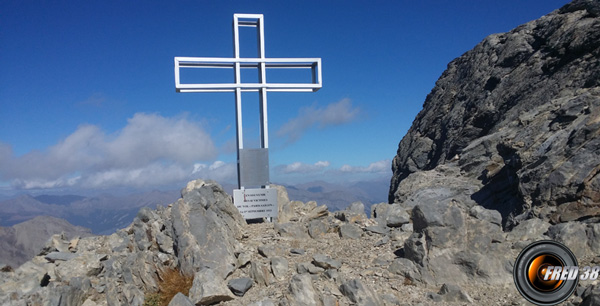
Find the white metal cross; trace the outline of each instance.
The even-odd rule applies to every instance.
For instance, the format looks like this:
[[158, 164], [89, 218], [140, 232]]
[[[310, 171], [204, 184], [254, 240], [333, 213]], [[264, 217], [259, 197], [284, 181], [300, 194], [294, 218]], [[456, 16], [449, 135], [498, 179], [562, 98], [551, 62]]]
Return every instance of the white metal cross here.
[[[238, 188], [243, 189], [246, 184], [254, 185], [258, 184], [264, 186], [268, 184], [268, 131], [267, 108], [267, 92], [271, 91], [284, 92], [314, 92], [322, 88], [321, 73], [321, 58], [265, 58], [264, 31], [264, 19], [262, 14], [234, 14], [233, 19], [234, 51], [234, 58], [186, 57], [175, 57], [175, 83], [177, 92], [234, 92], [236, 104], [236, 129], [238, 180]], [[242, 116], [242, 106], [241, 102], [242, 92], [259, 92], [261, 151], [257, 154], [248, 154], [243, 149]], [[229, 68], [234, 70], [234, 83], [182, 83], [179, 70], [183, 68]], [[268, 83], [266, 75], [268, 69], [283, 69], [298, 68], [311, 69], [312, 79], [310, 83]], [[239, 27], [256, 27], [258, 32], [258, 58], [240, 58]], [[242, 165], [242, 160], [249, 164], [253, 160], [266, 158], [266, 177], [252, 173], [244, 167], [252, 169], [252, 165]], [[242, 83], [240, 70], [244, 68], [258, 69], [258, 83]]]

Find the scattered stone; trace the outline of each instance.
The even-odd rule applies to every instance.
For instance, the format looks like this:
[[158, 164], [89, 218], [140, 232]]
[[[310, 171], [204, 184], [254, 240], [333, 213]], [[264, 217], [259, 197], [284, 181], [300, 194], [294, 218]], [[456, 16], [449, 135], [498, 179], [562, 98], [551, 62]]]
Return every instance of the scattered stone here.
[[487, 209], [481, 206], [477, 205], [472, 207], [469, 212], [471, 216], [477, 219], [485, 221], [501, 226], [502, 224], [502, 217], [499, 211]]
[[361, 238], [363, 232], [361, 228], [353, 224], [349, 223], [347, 224], [342, 224], [339, 228], [340, 237], [342, 238], [349, 239], [360, 239], [360, 236]]
[[237, 296], [244, 296], [245, 293], [251, 288], [253, 284], [253, 280], [250, 278], [245, 277], [247, 278], [239, 278], [233, 279], [228, 282], [228, 288]]
[[258, 253], [264, 257], [269, 258], [283, 254], [282, 253], [282, 249], [277, 246], [262, 245], [258, 247]]
[[319, 219], [317, 219], [309, 222], [308, 227], [308, 232], [310, 236], [314, 239], [318, 239], [324, 237], [325, 234], [329, 231], [329, 227], [327, 223]]
[[288, 262], [285, 258], [281, 257], [272, 257], [271, 260], [271, 270], [273, 274], [277, 280], [281, 280], [285, 279], [286, 276], [288, 271]]
[[249, 304], [248, 306], [275, 306], [276, 304], [272, 301], [268, 299], [265, 300]]
[[547, 239], [544, 235], [548, 230], [551, 225], [547, 222], [537, 218], [534, 218], [522, 221], [509, 232], [506, 234], [507, 240], [516, 241], [531, 241]]
[[425, 264], [425, 260], [427, 255], [427, 249], [425, 235], [418, 233], [414, 233], [404, 242], [404, 254], [406, 258], [422, 266]]
[[381, 296], [382, 302], [383, 300], [384, 305], [400, 305], [401, 303], [399, 299], [395, 295], [389, 294], [385, 294]]
[[296, 223], [282, 223], [284, 224], [275, 223], [275, 228], [281, 237], [299, 239], [304, 239], [309, 238], [309, 236], [306, 231], [306, 229], [302, 224]]
[[70, 253], [60, 252], [52, 252], [48, 254], [44, 257], [44, 258], [50, 262], [53, 263], [57, 261], [67, 261], [77, 257], [77, 255], [69, 252]]
[[383, 238], [378, 241], [374, 244], [375, 247], [379, 247], [384, 245], [388, 243], [390, 240], [389, 236], [384, 236]]
[[441, 296], [444, 301], [449, 302], [462, 302], [473, 303], [473, 299], [457, 285], [453, 284], [443, 284], [438, 294]]
[[365, 227], [365, 230], [369, 232], [378, 234], [382, 235], [386, 235], [389, 233], [389, 229], [387, 227], [379, 225], [375, 225], [373, 226], [369, 226]]
[[77, 246], [79, 242], [80, 238], [81, 237], [76, 237], [70, 241], [68, 246], [68, 250], [73, 253], [77, 252]]
[[316, 266], [320, 267], [324, 269], [338, 269], [342, 266], [341, 262], [333, 259], [326, 255], [320, 254], [314, 254], [312, 263]]
[[301, 262], [303, 263], [297, 263], [296, 265], [296, 269], [299, 275], [300, 274], [304, 274], [308, 273], [313, 274], [317, 274], [321, 273], [325, 271], [323, 268], [319, 267], [316, 266], [311, 263], [305, 262]]
[[168, 306], [194, 306], [194, 305], [187, 296], [186, 296], [180, 292], [176, 294], [169, 303]]
[[291, 254], [298, 255], [304, 255], [306, 251], [304, 249], [292, 248], [290, 251]]
[[313, 287], [312, 279], [309, 275], [305, 274], [296, 274], [291, 278], [288, 289], [287, 300], [290, 306], [323, 306], [317, 290]]
[[353, 303], [360, 306], [383, 306], [383, 303], [372, 289], [364, 285], [357, 279], [353, 279], [343, 283], [340, 287], [340, 290], [344, 296], [345, 296]]
[[426, 295], [427, 298], [435, 302], [441, 302], [443, 301], [442, 296], [439, 295], [439, 294], [432, 292], [428, 292]]
[[196, 305], [209, 305], [234, 299], [230, 292], [212, 269], [204, 269], [195, 274], [192, 287], [189, 292], [189, 299]]
[[267, 265], [260, 263], [261, 262], [252, 261], [251, 263], [250, 272], [250, 276], [254, 281], [254, 282], [258, 284], [267, 286], [271, 284], [273, 281], [270, 276], [271, 274]]
[[407, 212], [406, 209], [399, 204], [394, 204], [389, 207], [387, 211], [386, 222], [387, 227], [400, 227], [410, 222], [410, 216]]
[[[300, 222], [309, 222], [309, 221], [317, 219], [322, 218], [328, 215], [328, 209], [326, 205], [321, 205], [312, 209], [307, 213], [300, 218]], [[312, 202], [314, 202], [314, 204], [316, 207], [316, 203], [317, 202], [312, 201], [308, 203], [307, 204], [307, 205]]]
[[343, 281], [343, 280], [339, 272], [335, 269], [328, 269], [324, 274], [326, 277], [334, 281], [336, 284], [341, 285], [341, 284]]
[[244, 267], [251, 262], [252, 256], [249, 252], [242, 252], [238, 254], [237, 261], [237, 267], [239, 268]]

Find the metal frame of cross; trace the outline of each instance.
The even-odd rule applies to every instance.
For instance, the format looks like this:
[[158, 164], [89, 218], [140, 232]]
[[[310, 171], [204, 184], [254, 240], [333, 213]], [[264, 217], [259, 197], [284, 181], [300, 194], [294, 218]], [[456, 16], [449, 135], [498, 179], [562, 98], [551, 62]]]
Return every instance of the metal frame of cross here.
[[[242, 106], [241, 102], [242, 92], [259, 92], [261, 153], [264, 159], [266, 155], [267, 177], [263, 187], [268, 187], [268, 148], [267, 91], [284, 92], [316, 92], [322, 87], [321, 58], [266, 58], [265, 54], [264, 33], [264, 19], [262, 14], [234, 14], [233, 19], [234, 51], [234, 58], [186, 57], [174, 57], [176, 92], [234, 92], [236, 104], [236, 128], [238, 184], [239, 189], [244, 189], [244, 182], [242, 178], [242, 156], [243, 144], [242, 121]], [[234, 83], [212, 83], [208, 84], [188, 83], [182, 83], [180, 77], [180, 68], [229, 68], [234, 70]], [[310, 83], [267, 83], [267, 69], [283, 69], [293, 69], [298, 68], [311, 69], [312, 79]], [[258, 58], [240, 58], [239, 27], [257, 27]], [[258, 69], [258, 83], [241, 83], [241, 71], [244, 67]], [[260, 182], [265, 180], [261, 177]]]

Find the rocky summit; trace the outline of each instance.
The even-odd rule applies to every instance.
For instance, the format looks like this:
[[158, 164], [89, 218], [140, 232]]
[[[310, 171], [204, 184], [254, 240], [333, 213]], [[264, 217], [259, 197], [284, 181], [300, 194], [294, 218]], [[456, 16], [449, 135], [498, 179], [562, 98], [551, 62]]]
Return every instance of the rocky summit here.
[[[142, 208], [131, 225], [109, 236], [67, 238], [63, 236], [52, 236], [38, 256], [17, 268], [0, 267], [0, 305], [171, 305], [336, 306], [343, 305], [385, 306], [392, 305], [528, 305], [515, 288], [512, 272], [515, 258], [524, 247], [538, 240], [555, 240], [566, 244], [575, 254], [581, 267], [600, 265], [600, 131], [600, 2], [596, 0], [577, 0], [554, 12], [506, 33], [489, 36], [476, 47], [450, 63], [425, 102], [424, 107], [400, 143], [393, 170], [388, 203], [374, 204], [367, 218], [364, 205], [358, 201], [335, 213], [314, 201], [290, 201], [286, 189], [277, 185], [279, 212], [277, 221], [247, 224], [222, 188], [216, 182], [199, 180], [189, 182], [176, 202], [156, 209]], [[565, 305], [597, 305], [600, 297], [598, 284], [582, 281]]]
[[577, 0], [546, 16], [518, 27], [510, 32], [488, 36], [473, 49], [451, 62], [426, 99], [423, 108], [400, 143], [392, 165], [393, 173], [389, 195], [389, 203], [412, 201], [418, 189], [439, 187], [438, 192], [467, 194], [473, 203], [499, 211], [503, 218], [503, 224], [509, 227], [516, 225], [523, 218], [535, 217], [555, 223], [571, 221], [597, 220], [600, 215], [600, 136], [600, 3], [595, 0]]

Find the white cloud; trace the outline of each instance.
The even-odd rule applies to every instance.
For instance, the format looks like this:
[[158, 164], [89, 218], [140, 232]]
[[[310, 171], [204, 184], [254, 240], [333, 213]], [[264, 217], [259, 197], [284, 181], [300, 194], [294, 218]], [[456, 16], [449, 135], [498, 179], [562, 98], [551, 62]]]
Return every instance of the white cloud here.
[[232, 182], [237, 179], [237, 165], [234, 163], [226, 163], [222, 161], [216, 161], [209, 165], [198, 163], [194, 165], [194, 168], [192, 172], [192, 177], [195, 178], [212, 179], [221, 182], [229, 181]]
[[355, 120], [362, 111], [357, 107], [353, 107], [351, 101], [348, 99], [343, 99], [335, 103], [332, 103], [323, 108], [318, 108], [314, 106], [301, 109], [297, 117], [293, 118], [281, 127], [276, 133], [277, 136], [283, 137], [287, 137], [287, 141], [291, 143], [297, 141], [304, 133], [308, 129], [316, 125], [319, 128], [324, 128], [328, 126], [345, 124]]
[[308, 173], [319, 172], [325, 168], [329, 167], [330, 165], [329, 161], [319, 161], [314, 164], [308, 164], [299, 162], [295, 162], [291, 164], [286, 165], [282, 165], [275, 168], [277, 172], [286, 174], [295, 173]]
[[215, 159], [217, 150], [209, 134], [196, 122], [190, 121], [184, 117], [170, 118], [154, 114], [137, 113], [129, 119], [125, 127], [113, 135], [107, 135], [99, 127], [92, 125], [82, 125], [71, 134], [43, 152], [33, 151], [22, 156], [15, 157], [7, 144], [0, 144], [0, 179], [12, 181], [13, 186], [17, 188], [52, 188], [69, 186], [92, 187], [90, 188], [122, 185], [137, 186], [159, 185], [185, 179], [190, 176], [197, 161]]
[[343, 165], [339, 170], [346, 173], [380, 173], [384, 172], [391, 171], [391, 164], [390, 160], [382, 160], [380, 161], [374, 162], [370, 164], [366, 167], [357, 166]]

